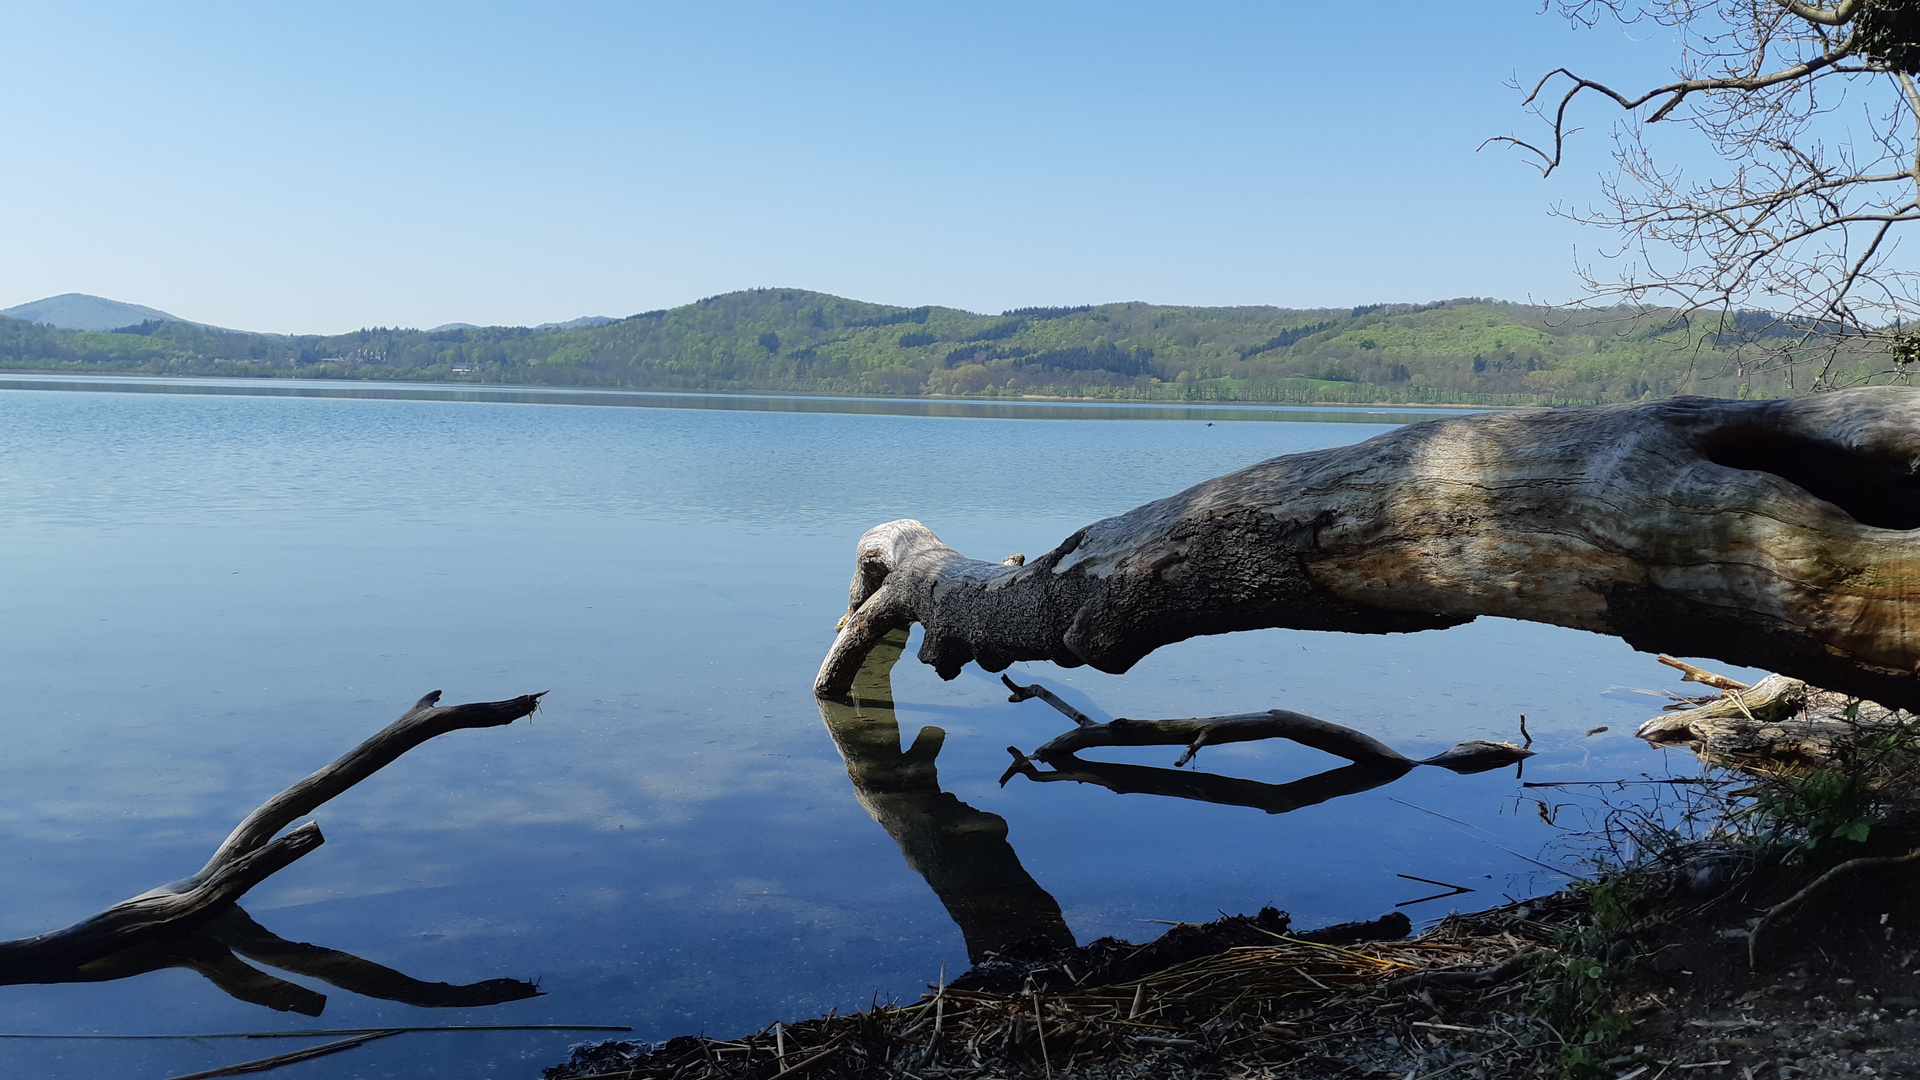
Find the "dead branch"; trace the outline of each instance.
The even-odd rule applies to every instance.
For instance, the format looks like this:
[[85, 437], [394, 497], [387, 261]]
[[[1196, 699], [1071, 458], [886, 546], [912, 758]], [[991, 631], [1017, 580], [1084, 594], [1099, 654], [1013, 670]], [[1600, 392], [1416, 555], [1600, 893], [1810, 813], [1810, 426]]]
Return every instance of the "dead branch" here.
[[[316, 823], [307, 822], [275, 840], [273, 834], [432, 737], [463, 728], [501, 726], [535, 711], [544, 692], [502, 701], [439, 707], [440, 690], [423, 697], [397, 721], [339, 759], [280, 793], [249, 815], [220, 846], [211, 860], [194, 875], [136, 896], [69, 927], [32, 937], [0, 942], [0, 982], [73, 981], [76, 970], [138, 945], [183, 932], [225, 911], [251, 888], [325, 842]], [[216, 957], [208, 960], [211, 979], [226, 968]]]
[[1382, 634], [1443, 628], [1489, 614], [1612, 634], [1645, 651], [1709, 657], [1766, 669], [1895, 707], [1920, 706], [1920, 636], [1909, 632], [1920, 534], [1920, 391], [1877, 386], [1788, 400], [1736, 401], [1678, 398], [1627, 406], [1473, 414], [1406, 426], [1359, 444], [1271, 459], [1076, 531], [1051, 552], [1017, 567], [964, 558], [918, 521], [900, 520], [873, 528], [859, 542], [848, 613], [815, 681], [818, 696], [844, 696], [863, 657], [885, 633], [924, 626], [919, 658], [952, 679], [970, 660], [996, 672], [1021, 659], [1123, 672], [1156, 648], [1194, 636], [1270, 627]]
[[1395, 979], [1386, 985], [1390, 992], [1412, 992], [1427, 988], [1438, 987], [1474, 989], [1494, 986], [1520, 975], [1538, 958], [1547, 954], [1542, 950], [1529, 950], [1515, 954], [1495, 964], [1483, 968], [1461, 969], [1432, 969]]
[[1702, 669], [1669, 656], [1661, 655], [1656, 658], [1660, 663], [1677, 669], [1683, 672], [1683, 682], [1696, 682], [1726, 691], [1743, 691], [1748, 689], [1748, 684]]
[[1092, 721], [1040, 685], [1022, 686], [1003, 675], [1002, 682], [1011, 691], [1010, 701], [1017, 702], [1039, 697], [1076, 721], [1076, 727], [1041, 746], [1030, 756], [1047, 764], [1075, 756], [1079, 750], [1099, 746], [1186, 745], [1187, 751], [1173, 764], [1176, 769], [1190, 762], [1203, 746], [1278, 738], [1296, 742], [1374, 769], [1404, 771], [1420, 764], [1429, 764], [1468, 774], [1515, 763], [1533, 752], [1509, 744], [1476, 740], [1462, 743], [1434, 757], [1415, 762], [1361, 731], [1280, 708], [1256, 713], [1185, 719], [1117, 719], [1103, 724]]
[[[1898, 5], [1842, 3], [1827, 7], [1790, 0], [1560, 0], [1561, 13], [1578, 23], [1651, 21], [1669, 29], [1677, 49], [1672, 80], [1643, 91], [1623, 90], [1563, 67], [1542, 76], [1521, 101], [1546, 130], [1540, 137], [1499, 136], [1485, 141], [1520, 148], [1546, 176], [1566, 162], [1578, 103], [1597, 95], [1619, 110], [1613, 129], [1612, 163], [1597, 208], [1561, 207], [1557, 215], [1613, 233], [1620, 243], [1596, 264], [1578, 269], [1589, 291], [1577, 304], [1629, 305], [1639, 317], [1706, 330], [1695, 347], [1711, 344], [1743, 377], [1778, 369], [1766, 386], [1823, 388], [1879, 380], [1907, 381], [1920, 344], [1906, 326], [1920, 310], [1920, 276], [1895, 255], [1894, 226], [1920, 221], [1920, 95], [1912, 83], [1920, 53]], [[1689, 127], [1721, 160], [1721, 169], [1664, 166], [1645, 135], [1652, 124]]]

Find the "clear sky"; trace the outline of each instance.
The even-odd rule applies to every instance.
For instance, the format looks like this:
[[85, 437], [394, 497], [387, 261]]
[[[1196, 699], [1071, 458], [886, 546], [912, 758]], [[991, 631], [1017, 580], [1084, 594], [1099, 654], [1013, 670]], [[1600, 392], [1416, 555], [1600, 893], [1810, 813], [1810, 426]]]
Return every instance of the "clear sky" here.
[[1559, 300], [1574, 291], [1572, 264], [1602, 239], [1547, 215], [1553, 202], [1591, 199], [1611, 116], [1589, 103], [1590, 127], [1573, 168], [1545, 182], [1512, 151], [1475, 148], [1488, 135], [1531, 130], [1506, 82], [1570, 62], [1629, 83], [1659, 74], [1672, 49], [1650, 31], [1576, 31], [1529, 0], [1383, 0], [1373, 3], [806, 3], [39, 3], [1, 4], [0, 308], [68, 290], [107, 296], [226, 326], [289, 332], [336, 332], [368, 325], [511, 324], [638, 312], [754, 285], [806, 287], [879, 302], [981, 309], [1141, 299], [1167, 303], [1320, 306], [1480, 295]]

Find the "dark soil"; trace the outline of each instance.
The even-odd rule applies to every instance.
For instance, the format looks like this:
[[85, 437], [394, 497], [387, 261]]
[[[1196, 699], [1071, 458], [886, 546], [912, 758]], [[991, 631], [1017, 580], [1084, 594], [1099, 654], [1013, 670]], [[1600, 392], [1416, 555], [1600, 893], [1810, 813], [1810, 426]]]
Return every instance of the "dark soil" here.
[[1049, 993], [1129, 983], [1145, 975], [1234, 948], [1270, 944], [1279, 936], [1332, 945], [1405, 938], [1412, 930], [1408, 916], [1397, 911], [1372, 921], [1339, 924], [1316, 930], [1293, 932], [1288, 914], [1268, 906], [1254, 916], [1234, 915], [1205, 924], [1175, 924], [1160, 937], [1141, 946], [1109, 936], [1066, 950], [1049, 950], [1039, 941], [1005, 951], [977, 965], [953, 980], [954, 988], [998, 993], [1035, 992]]
[[[1411, 943], [1380, 943], [1407, 933], [1403, 916], [1296, 935], [1278, 910], [1174, 928], [1145, 946], [1105, 939], [1058, 953], [1012, 951], [976, 967], [921, 1002], [814, 1020], [729, 1041], [681, 1037], [659, 1046], [623, 1042], [582, 1048], [546, 1077], [648, 1080], [1013, 1077], [1107, 1078], [1592, 1077], [1638, 1079], [1920, 1076], [1920, 862], [1848, 873], [1763, 929], [1754, 969], [1747, 954], [1753, 926], [1764, 913], [1846, 858], [1901, 854], [1920, 843], [1920, 829], [1887, 827], [1870, 840], [1763, 862], [1737, 851], [1704, 852], [1680, 867], [1621, 875], [1593, 886], [1447, 920]], [[1369, 942], [1341, 948], [1305, 944]]]

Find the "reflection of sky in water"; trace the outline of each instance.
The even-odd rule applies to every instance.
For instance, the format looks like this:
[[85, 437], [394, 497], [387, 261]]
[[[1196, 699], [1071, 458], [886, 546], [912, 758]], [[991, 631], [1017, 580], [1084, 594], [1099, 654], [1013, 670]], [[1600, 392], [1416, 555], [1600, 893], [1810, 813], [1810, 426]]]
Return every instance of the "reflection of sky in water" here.
[[[261, 800], [387, 723], [427, 689], [470, 701], [551, 688], [544, 711], [507, 729], [459, 732], [428, 744], [317, 812], [329, 843], [250, 895], [251, 914], [281, 937], [339, 948], [435, 982], [537, 976], [549, 996], [482, 1010], [426, 1010], [332, 992], [322, 1024], [634, 1023], [637, 1037], [735, 1030], [917, 990], [937, 969], [966, 967], [959, 931], [854, 796], [807, 688], [843, 605], [854, 539], [868, 525], [910, 514], [977, 558], [1042, 552], [1081, 524], [1261, 458], [1374, 435], [1365, 424], [967, 419], [894, 415], [11, 390], [0, 396], [0, 555], [10, 572], [0, 603], [8, 753], [0, 763], [1, 938], [47, 930], [197, 867], [230, 826]], [[1031, 750], [1064, 721], [1038, 702], [1010, 705], [996, 680], [974, 669], [945, 684], [908, 658], [893, 673], [903, 733], [942, 726], [941, 786], [1006, 821], [1021, 863], [1056, 898], [1077, 937], [1154, 935], [1156, 923], [1278, 904], [1304, 925], [1375, 916], [1424, 892], [1395, 872], [1473, 885], [1472, 905], [1549, 880], [1495, 843], [1535, 856], [1552, 836], [1507, 772], [1465, 777], [1425, 768], [1388, 787], [1280, 816], [1068, 784], [998, 783], [1010, 742]], [[1356, 726], [1415, 756], [1470, 738], [1513, 738], [1521, 711], [1538, 739], [1528, 779], [1620, 777], [1668, 767], [1629, 734], [1659, 703], [1612, 688], [1669, 684], [1661, 669], [1615, 640], [1492, 620], [1440, 633], [1379, 639], [1266, 630], [1162, 648], [1125, 677], [1017, 665], [1097, 714], [1184, 716], [1283, 706]], [[190, 1032], [314, 1026], [230, 1000], [191, 972], [163, 971], [114, 984], [0, 988], [0, 1013], [10, 1031]], [[533, 1074], [583, 1035], [404, 1036], [301, 1067], [316, 1076]], [[0, 1043], [0, 1073], [187, 1072], [286, 1047]], [[1199, 768], [1280, 783], [1339, 763], [1300, 746], [1248, 744], [1203, 750]], [[1177, 747], [1102, 752], [1107, 759], [1170, 765]], [[1405, 802], [1474, 823], [1472, 834]]]

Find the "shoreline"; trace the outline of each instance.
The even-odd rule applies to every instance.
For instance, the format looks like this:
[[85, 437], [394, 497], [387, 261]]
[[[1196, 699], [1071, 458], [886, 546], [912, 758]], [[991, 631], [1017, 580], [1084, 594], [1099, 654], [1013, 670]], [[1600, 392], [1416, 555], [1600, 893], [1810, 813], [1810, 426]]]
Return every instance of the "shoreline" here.
[[1477, 404], [1454, 402], [1345, 402], [1333, 401], [1271, 402], [1252, 399], [1194, 399], [1135, 397], [1073, 397], [1029, 394], [1015, 395], [969, 395], [929, 394], [911, 397], [813, 391], [703, 389], [685, 388], [660, 389], [572, 384], [482, 382], [448, 379], [354, 378], [310, 374], [184, 374], [139, 371], [103, 372], [0, 366], [0, 376], [18, 376], [50, 380], [186, 382], [190, 381], [256, 383], [264, 386], [302, 383], [363, 387], [449, 388], [502, 393], [534, 393], [759, 399], [780, 399], [907, 404], [924, 403], [1093, 406], [1097, 407], [1243, 410], [1248, 411], [1325, 410], [1368, 412], [1417, 412], [1425, 410], [1448, 413], [1543, 408], [1589, 407], [1582, 405], [1546, 404]]
[[[1920, 898], [1903, 896], [1900, 880], [1866, 881], [1811, 931], [1776, 942], [1769, 959], [1749, 966], [1747, 917], [1806, 885], [1821, 865], [1785, 863], [1703, 885], [1699, 869], [1738, 852], [1702, 848], [1688, 865], [1616, 872], [1574, 889], [1447, 917], [1419, 936], [1366, 935], [1364, 927], [1392, 930], [1392, 918], [1296, 934], [1275, 911], [1178, 926], [1141, 947], [1107, 939], [931, 984], [918, 1001], [783, 1023], [729, 1040], [682, 1035], [657, 1044], [616, 1041], [575, 1048], [572, 1059], [544, 1070], [545, 1080], [790, 1080], [800, 1074], [853, 1080], [1042, 1077], [1114, 1080], [1143, 1076], [1293, 1080], [1333, 1077], [1614, 1078], [1902, 1076], [1920, 1072], [1920, 971], [1908, 970], [1920, 947]], [[1108, 982], [1075, 965], [1098, 953], [1136, 955], [1171, 938], [1180, 960]], [[1903, 830], [1876, 849], [1920, 840], [1920, 830]]]

